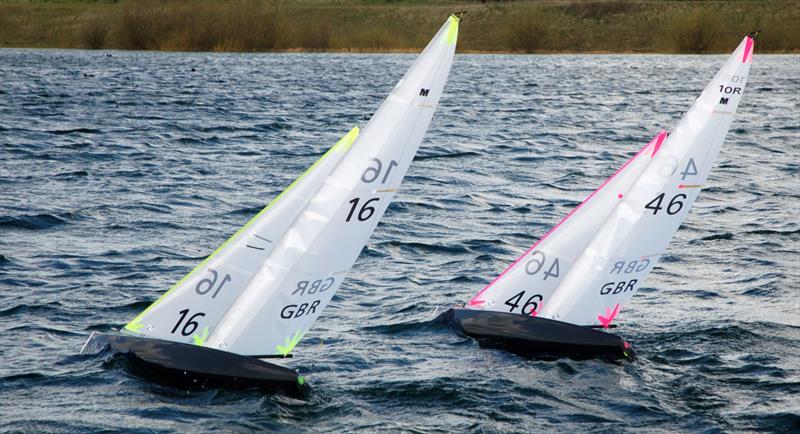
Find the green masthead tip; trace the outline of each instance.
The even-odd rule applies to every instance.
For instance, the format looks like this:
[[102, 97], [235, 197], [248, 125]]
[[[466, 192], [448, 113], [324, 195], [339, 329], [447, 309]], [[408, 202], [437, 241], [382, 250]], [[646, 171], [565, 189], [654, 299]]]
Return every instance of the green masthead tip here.
[[447, 35], [447, 43], [450, 45], [455, 45], [457, 41], [459, 22], [461, 20], [454, 15], [449, 16], [449, 25]]
[[304, 376], [299, 375], [297, 378], [297, 381], [300, 386], [304, 385], [306, 380]]
[[456, 44], [457, 40], [459, 24], [461, 18], [453, 14], [448, 18], [449, 24], [447, 35], [447, 41], [450, 46]]
[[330, 149], [337, 151], [341, 150], [346, 152], [350, 148], [357, 138], [360, 132], [359, 126], [355, 126]]

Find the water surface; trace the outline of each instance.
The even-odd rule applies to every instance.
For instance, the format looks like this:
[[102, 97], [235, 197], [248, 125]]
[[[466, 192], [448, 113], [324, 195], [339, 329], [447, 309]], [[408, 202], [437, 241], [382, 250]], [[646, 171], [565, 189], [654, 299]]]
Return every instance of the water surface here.
[[488, 350], [431, 322], [436, 309], [469, 299], [662, 128], [671, 129], [724, 61], [724, 56], [621, 55], [458, 55], [440, 107], [403, 187], [328, 310], [301, 343], [291, 364], [307, 376], [315, 390], [308, 402], [251, 391], [215, 390], [190, 393], [147, 383], [106, 355], [77, 355], [88, 333], [124, 325], [246, 222], [350, 128], [364, 123], [414, 59], [413, 55], [297, 54], [207, 54], [3, 49], [0, 58], [0, 430], [29, 432], [376, 431], [445, 432], [546, 431], [798, 431], [800, 418], [800, 56], [756, 56], [743, 102], [709, 183], [659, 266], [620, 317], [618, 331], [634, 344], [640, 358], [630, 363], [528, 360], [497, 350]]

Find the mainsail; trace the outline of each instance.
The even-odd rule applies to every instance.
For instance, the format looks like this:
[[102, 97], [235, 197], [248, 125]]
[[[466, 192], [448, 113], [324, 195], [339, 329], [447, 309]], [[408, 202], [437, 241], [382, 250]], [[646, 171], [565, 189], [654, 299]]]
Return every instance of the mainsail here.
[[622, 307], [638, 289], [664, 251], [694, 202], [707, 178], [721, 147], [740, 101], [749, 74], [754, 42], [749, 35], [741, 43], [670, 135], [662, 132], [527, 252], [467, 304], [469, 308], [536, 315], [581, 325], [599, 325], [608, 327]]
[[127, 332], [164, 340], [193, 343], [244, 355], [287, 356], [320, 315], [352, 266], [394, 196], [424, 136], [443, 91], [454, 56], [459, 18], [451, 15], [361, 132], [356, 127], [346, 135], [304, 174], [208, 258], [124, 328]]

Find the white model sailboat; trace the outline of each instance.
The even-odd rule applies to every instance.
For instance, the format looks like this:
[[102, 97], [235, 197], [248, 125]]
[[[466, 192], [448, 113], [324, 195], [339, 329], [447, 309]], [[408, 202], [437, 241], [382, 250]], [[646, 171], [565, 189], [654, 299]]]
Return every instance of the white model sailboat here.
[[649, 274], [684, 219], [705, 183], [730, 126], [746, 85], [753, 54], [754, 38], [747, 35], [671, 133], [661, 132], [558, 224], [466, 304], [465, 308], [448, 312], [451, 321], [455, 321], [468, 335], [484, 339], [523, 353], [567, 353], [629, 355], [628, 344], [616, 336], [590, 329], [594, 327], [608, 328]]
[[89, 338], [98, 345], [108, 345], [135, 355], [136, 360], [165, 375], [202, 377], [203, 381], [229, 379], [228, 384], [296, 388], [298, 377], [294, 371], [244, 356], [269, 357], [287, 357], [327, 305], [350, 269], [393, 198], [425, 134], [442, 93], [453, 61], [460, 18], [451, 15], [363, 129], [353, 128], [299, 178], [249, 222], [159, 299], [125, 326], [122, 334]]

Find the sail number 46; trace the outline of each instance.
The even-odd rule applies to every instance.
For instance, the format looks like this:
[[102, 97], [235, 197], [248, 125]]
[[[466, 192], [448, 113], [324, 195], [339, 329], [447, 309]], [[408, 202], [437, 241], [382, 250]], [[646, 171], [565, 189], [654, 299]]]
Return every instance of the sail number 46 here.
[[[538, 294], [535, 294], [528, 298], [524, 305], [522, 305], [521, 309], [521, 313], [525, 315], [529, 315], [533, 312], [537, 311], [540, 303], [543, 299], [542, 295]], [[515, 309], [519, 307], [521, 301], [525, 295], [525, 291], [521, 291], [505, 301], [506, 305], [510, 306], [509, 312], [513, 313]]]
[[[683, 208], [684, 204], [683, 200], [687, 198], [686, 194], [678, 194], [672, 198], [666, 208], [667, 214], [672, 215], [676, 214]], [[650, 209], [653, 211], [653, 215], [656, 215], [663, 208], [662, 203], [665, 197], [665, 193], [661, 193], [652, 200], [649, 203], [645, 205], [644, 209]]]
[[[526, 262], [524, 268], [526, 273], [530, 275], [536, 275], [545, 267], [546, 255], [540, 251], [536, 251], [531, 254], [531, 258]], [[555, 258], [547, 269], [543, 272], [543, 280], [547, 280], [549, 277], [558, 278], [559, 276], [559, 259]]]

